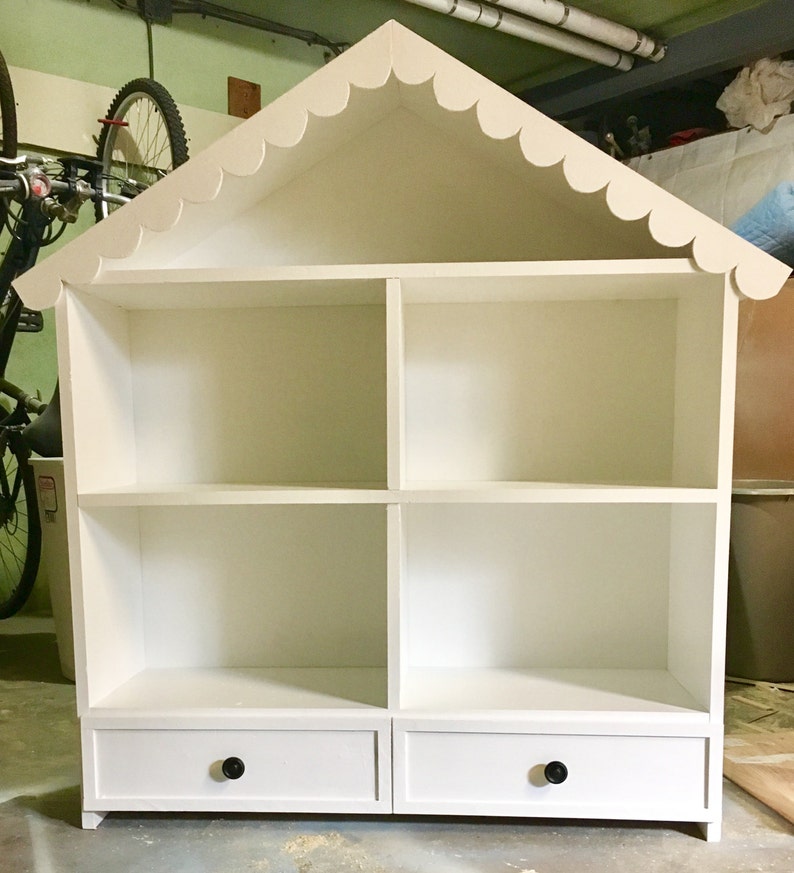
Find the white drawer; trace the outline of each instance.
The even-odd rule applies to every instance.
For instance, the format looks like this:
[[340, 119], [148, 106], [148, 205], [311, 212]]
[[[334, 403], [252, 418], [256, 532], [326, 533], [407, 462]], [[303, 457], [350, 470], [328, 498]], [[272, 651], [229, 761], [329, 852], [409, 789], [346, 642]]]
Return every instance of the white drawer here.
[[[85, 808], [91, 810], [126, 810], [141, 809], [259, 811], [391, 811], [389, 730], [367, 729], [270, 729], [243, 730], [114, 728], [89, 731]], [[229, 778], [223, 774], [223, 763], [232, 758], [243, 762], [244, 772], [237, 778]]]
[[[400, 813], [628, 818], [678, 820], [703, 820], [706, 804], [708, 739], [701, 737], [593, 736], [411, 730], [401, 730], [394, 724], [394, 811]], [[561, 762], [567, 771], [564, 781], [552, 785], [544, 771], [551, 762]]]

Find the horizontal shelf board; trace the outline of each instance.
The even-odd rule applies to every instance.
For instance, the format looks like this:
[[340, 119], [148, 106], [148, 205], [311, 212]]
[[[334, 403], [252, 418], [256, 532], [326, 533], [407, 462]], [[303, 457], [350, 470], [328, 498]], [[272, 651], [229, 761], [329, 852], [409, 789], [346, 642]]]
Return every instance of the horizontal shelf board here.
[[341, 667], [295, 668], [274, 668], [203, 667], [199, 668], [148, 669], [143, 670], [97, 703], [93, 709], [177, 712], [192, 710], [244, 710], [256, 709], [279, 710], [305, 710], [382, 708], [387, 705], [387, 690], [386, 669], [377, 667], [345, 668]]
[[722, 283], [723, 279], [712, 275], [665, 269], [664, 262], [653, 262], [654, 266], [646, 271], [640, 268], [617, 271], [592, 270], [587, 273], [557, 270], [553, 272], [528, 272], [518, 275], [464, 276], [405, 277], [402, 283], [402, 302], [411, 307], [425, 304], [508, 303], [528, 303], [545, 301], [630, 300], [663, 300], [676, 299]]
[[[132, 276], [133, 282], [103, 284], [90, 290], [93, 295], [127, 309], [240, 308], [340, 305], [383, 305], [385, 301], [385, 279], [346, 277], [336, 279], [307, 277], [264, 280], [229, 276], [228, 271], [212, 270], [213, 277], [190, 278], [179, 271], [175, 277], [150, 277], [148, 281], [137, 281], [142, 277]], [[190, 274], [196, 271], [184, 271]]]
[[82, 508], [142, 506], [328, 504], [493, 503], [715, 503], [720, 493], [716, 489], [664, 487], [660, 486], [509, 482], [412, 482], [404, 489], [387, 489], [384, 483], [351, 483], [284, 485], [244, 484], [139, 484], [79, 493], [78, 502]]
[[715, 503], [720, 493], [714, 488], [686, 488], [656, 484], [566, 483], [544, 482], [491, 482], [430, 482], [408, 481], [404, 493], [404, 502], [421, 503], [466, 502], [525, 503]]
[[386, 503], [393, 502], [393, 497], [384, 485], [376, 483], [347, 483], [343, 484], [268, 485], [256, 484], [143, 484], [79, 493], [78, 502], [81, 508], [137, 506], [156, 506], [290, 504], [337, 504]]
[[[125, 269], [106, 268], [94, 282], [74, 287], [127, 308], [172, 308], [187, 307], [350, 304], [384, 303], [386, 278], [404, 278], [407, 302], [441, 302], [445, 300], [585, 298], [592, 297], [676, 297], [680, 278], [688, 277], [680, 285], [691, 290], [691, 279], [706, 281], [687, 259], [655, 259], [519, 262], [358, 264], [205, 268]], [[613, 277], [616, 281], [605, 284], [602, 277]], [[543, 281], [526, 283], [527, 278]]]
[[633, 714], [639, 718], [660, 716], [691, 719], [700, 722], [708, 720], [708, 714], [667, 670], [628, 669], [430, 668], [411, 667], [403, 673], [400, 697], [400, 710], [426, 713], [503, 711], [581, 713], [584, 718], [593, 713], [623, 715]]

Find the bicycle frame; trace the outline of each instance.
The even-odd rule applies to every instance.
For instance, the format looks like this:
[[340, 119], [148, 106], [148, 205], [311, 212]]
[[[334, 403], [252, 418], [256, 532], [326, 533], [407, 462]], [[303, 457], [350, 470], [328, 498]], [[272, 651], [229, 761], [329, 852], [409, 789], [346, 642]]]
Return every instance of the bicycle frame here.
[[[8, 417], [0, 429], [0, 457], [9, 448], [14, 455], [24, 454], [27, 459], [31, 455], [22, 436], [22, 430], [26, 424], [27, 416], [19, 405]], [[22, 486], [22, 473], [20, 467], [16, 470], [13, 482], [9, 482], [6, 469], [4, 464], [0, 464], [0, 524], [5, 525], [14, 512]]]
[[[0, 394], [15, 401], [11, 413], [0, 408], [0, 620], [15, 614], [25, 603], [35, 582], [41, 551], [41, 534], [33, 469], [30, 463], [31, 452], [54, 458], [62, 452], [57, 381], [50, 404], [43, 403], [5, 378], [16, 333], [42, 329], [42, 315], [26, 308], [14, 289], [15, 279], [35, 264], [41, 248], [57, 240], [68, 224], [74, 223], [86, 201], [93, 201], [96, 220], [104, 218], [112, 207], [122, 206], [155, 181], [160, 171], [144, 182], [131, 170], [149, 166], [160, 167], [161, 153], [147, 150], [166, 142], [170, 156], [163, 168], [167, 171], [187, 161], [187, 142], [178, 108], [163, 86], [149, 79], [135, 79], [123, 87], [115, 97], [102, 124], [95, 160], [74, 155], [54, 160], [35, 154], [17, 155], [16, 103], [4, 60], [0, 52], [0, 171], [0, 230], [9, 230], [9, 244], [0, 261]], [[128, 128], [142, 105], [149, 109], [144, 126], [124, 140], [124, 148], [117, 148], [115, 133], [119, 126]], [[157, 119], [154, 132], [148, 127], [151, 119]], [[130, 158], [129, 149], [135, 150], [135, 159]], [[142, 152], [137, 151], [143, 142], [147, 148]]]
[[[93, 160], [74, 157], [62, 160], [63, 172], [54, 197], [55, 186], [43, 172], [39, 175], [47, 181], [40, 193], [33, 193], [30, 178], [22, 175], [17, 168], [25, 167], [27, 162], [24, 158], [9, 163], [7, 172], [0, 174], [0, 189], [3, 175], [7, 183], [21, 189], [22, 201], [19, 214], [13, 223], [11, 240], [0, 265], [0, 291], [7, 289], [1, 304], [7, 307], [0, 329], [0, 391], [34, 414], [41, 414], [47, 406], [4, 378], [24, 306], [13, 288], [13, 280], [35, 264], [49, 228], [55, 219], [69, 223], [74, 221], [81, 205], [96, 194], [102, 171], [101, 163]], [[42, 159], [30, 158], [34, 170]]]
[[35, 200], [26, 200], [23, 204], [19, 220], [16, 224], [13, 236], [0, 266], [0, 289], [9, 289], [3, 303], [8, 307], [0, 331], [0, 377], [4, 377], [14, 340], [23, 306], [21, 300], [13, 290], [13, 282], [16, 277], [34, 265], [37, 259], [45, 232], [51, 221], [41, 210]]

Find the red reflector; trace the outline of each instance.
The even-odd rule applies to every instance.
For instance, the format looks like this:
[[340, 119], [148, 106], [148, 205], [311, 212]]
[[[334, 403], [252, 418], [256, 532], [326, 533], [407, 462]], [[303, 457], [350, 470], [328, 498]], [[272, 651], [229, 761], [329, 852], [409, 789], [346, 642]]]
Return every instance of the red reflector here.
[[42, 198], [47, 196], [51, 193], [52, 187], [47, 176], [38, 174], [30, 176], [29, 180], [30, 192], [36, 197]]

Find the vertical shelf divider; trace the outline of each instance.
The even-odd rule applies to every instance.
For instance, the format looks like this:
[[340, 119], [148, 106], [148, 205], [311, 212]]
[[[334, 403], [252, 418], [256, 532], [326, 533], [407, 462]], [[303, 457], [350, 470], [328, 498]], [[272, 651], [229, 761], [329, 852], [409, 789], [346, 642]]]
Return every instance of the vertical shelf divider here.
[[405, 487], [405, 412], [404, 389], [404, 332], [402, 294], [402, 286], [399, 278], [388, 278], [386, 284], [386, 336], [387, 350], [386, 359], [387, 381], [387, 484], [389, 489], [399, 490]]
[[404, 540], [402, 530], [402, 507], [398, 504], [387, 505], [387, 682], [388, 708], [392, 710], [400, 709], [401, 689], [401, 677], [404, 628], [402, 594], [402, 576], [404, 565]]
[[[405, 486], [405, 416], [404, 383], [404, 335], [402, 285], [399, 278], [389, 278], [386, 282], [386, 319], [387, 423], [387, 487], [392, 491], [401, 491]], [[388, 638], [387, 676], [389, 709], [399, 709], [401, 694], [401, 678], [403, 643], [405, 628], [401, 587], [404, 564], [404, 546], [402, 507], [399, 502], [387, 506], [387, 616]]]

